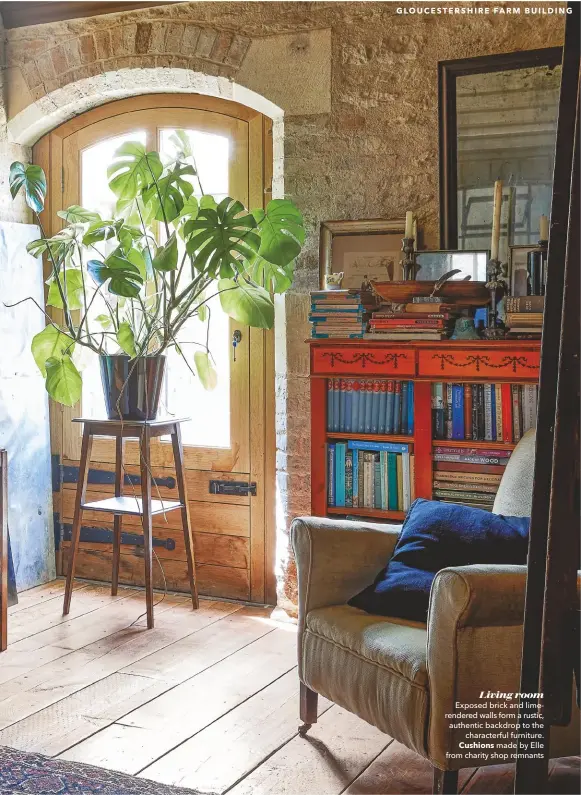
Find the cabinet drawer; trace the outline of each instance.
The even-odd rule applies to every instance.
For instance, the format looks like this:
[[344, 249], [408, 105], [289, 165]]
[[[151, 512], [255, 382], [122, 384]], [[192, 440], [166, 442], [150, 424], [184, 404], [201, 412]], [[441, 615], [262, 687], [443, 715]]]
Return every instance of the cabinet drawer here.
[[378, 375], [405, 376], [415, 376], [415, 350], [390, 350], [359, 347], [355, 348], [327, 347], [329, 348], [314, 348], [312, 355], [312, 374]]
[[478, 379], [505, 380], [509, 381], [528, 380], [533, 381], [539, 378], [540, 351], [526, 351], [511, 352], [490, 349], [478, 350], [470, 349], [453, 351], [419, 350], [419, 375], [437, 378], [444, 380], [453, 379], [469, 380], [473, 378]]

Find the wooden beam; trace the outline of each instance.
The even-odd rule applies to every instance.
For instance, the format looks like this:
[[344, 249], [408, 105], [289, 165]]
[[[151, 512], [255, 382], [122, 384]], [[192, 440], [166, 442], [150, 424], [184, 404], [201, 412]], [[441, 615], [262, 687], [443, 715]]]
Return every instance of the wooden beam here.
[[82, 2], [47, 2], [43, 0], [39, 2], [17, 0], [13, 2], [0, 2], [0, 11], [5, 29], [15, 28], [55, 22], [70, 19], [74, 19], [130, 11], [150, 7], [172, 4], [180, 0], [162, 0], [158, 2]]

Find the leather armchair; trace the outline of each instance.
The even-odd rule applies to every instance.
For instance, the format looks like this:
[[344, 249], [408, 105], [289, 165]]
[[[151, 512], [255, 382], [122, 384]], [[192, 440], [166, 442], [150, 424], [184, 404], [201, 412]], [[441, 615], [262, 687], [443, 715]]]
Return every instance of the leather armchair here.
[[[467, 729], [452, 728], [446, 715], [456, 711], [455, 702], [476, 703], [482, 691], [519, 692], [526, 566], [475, 565], [442, 569], [433, 581], [427, 624], [370, 614], [346, 604], [350, 598], [371, 582], [390, 557], [402, 526], [313, 518], [297, 518], [292, 525], [291, 536], [297, 564], [299, 597], [298, 669], [301, 682], [301, 735], [316, 721], [318, 693], [344, 707], [429, 760], [434, 767], [434, 792], [457, 793], [458, 770], [466, 765], [461, 743], [468, 743]], [[532, 463], [534, 455], [534, 433], [528, 432], [515, 449], [502, 480], [494, 505], [495, 512], [507, 515], [529, 515], [532, 495]], [[551, 756], [566, 756], [579, 753], [579, 712], [574, 701], [571, 724], [551, 730]], [[500, 763], [498, 758], [472, 762], [470, 766]]]

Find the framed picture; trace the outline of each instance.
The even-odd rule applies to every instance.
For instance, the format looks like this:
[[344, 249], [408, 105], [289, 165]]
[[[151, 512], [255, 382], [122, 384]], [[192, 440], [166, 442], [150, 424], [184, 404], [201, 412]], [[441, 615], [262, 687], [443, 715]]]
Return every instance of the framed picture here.
[[417, 281], [436, 281], [447, 272], [456, 269], [462, 271], [451, 278], [454, 280], [461, 280], [470, 275], [472, 281], [487, 281], [486, 268], [491, 253], [487, 250], [436, 250], [432, 251], [418, 251], [416, 255], [416, 262], [420, 267], [417, 273]]
[[402, 253], [402, 240], [405, 230], [405, 218], [395, 220], [372, 219], [368, 220], [325, 221], [321, 223], [320, 238], [320, 288], [324, 289], [326, 276], [333, 274], [343, 274], [342, 289], [360, 288], [362, 284], [372, 280], [402, 280], [403, 276], [401, 263]]
[[509, 267], [509, 276], [510, 294], [513, 296], [527, 296], [527, 281], [528, 277], [527, 266], [527, 256], [529, 252], [537, 248], [537, 245], [515, 245], [510, 246]]

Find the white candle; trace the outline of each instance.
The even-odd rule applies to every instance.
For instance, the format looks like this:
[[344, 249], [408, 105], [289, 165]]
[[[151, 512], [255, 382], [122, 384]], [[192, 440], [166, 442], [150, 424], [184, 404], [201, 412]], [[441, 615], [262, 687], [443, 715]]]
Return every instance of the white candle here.
[[407, 238], [413, 237], [413, 212], [407, 210], [405, 218], [405, 232], [404, 236]]
[[498, 259], [500, 232], [500, 224], [502, 200], [502, 188], [503, 184], [501, 180], [496, 180], [494, 187], [493, 220], [492, 226], [491, 249], [491, 259], [496, 260]]
[[549, 236], [549, 221], [547, 216], [541, 214], [540, 219], [540, 228], [539, 239], [542, 241], [547, 241]]

